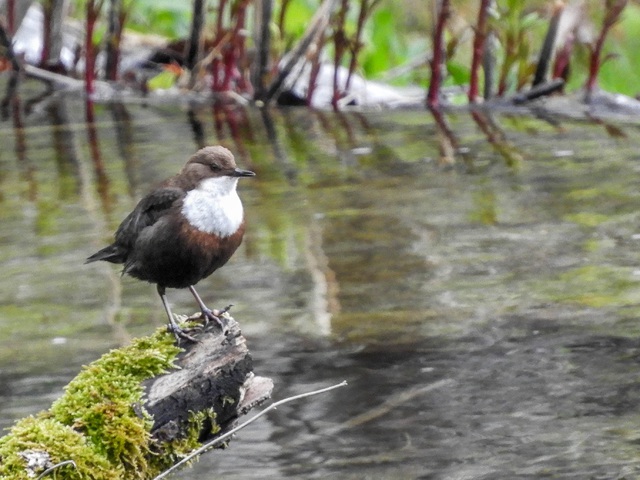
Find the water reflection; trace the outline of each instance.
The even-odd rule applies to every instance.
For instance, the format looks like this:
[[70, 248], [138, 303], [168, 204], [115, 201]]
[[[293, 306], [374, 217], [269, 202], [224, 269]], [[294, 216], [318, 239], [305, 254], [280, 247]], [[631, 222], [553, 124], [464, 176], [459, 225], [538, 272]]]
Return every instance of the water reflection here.
[[[212, 306], [232, 303], [255, 358], [257, 373], [274, 377], [277, 399], [347, 379], [350, 387], [280, 409], [239, 435], [227, 451], [212, 453], [180, 478], [211, 478], [210, 470], [229, 478], [299, 477], [381, 478], [536, 478], [543, 474], [574, 477], [634, 475], [640, 465], [636, 451], [638, 327], [637, 225], [637, 135], [608, 135], [637, 129], [625, 124], [556, 123], [532, 118], [455, 114], [432, 117], [426, 112], [333, 113], [291, 109], [259, 111], [236, 105], [94, 105], [63, 95], [42, 100], [27, 113], [20, 102], [0, 126], [0, 222], [0, 326], [0, 419], [5, 427], [18, 417], [45, 408], [80, 366], [134, 335], [146, 334], [165, 321], [152, 286], [119, 275], [111, 265], [82, 266], [85, 257], [105, 242], [142, 193], [180, 168], [186, 157], [203, 145], [220, 143], [233, 149], [241, 166], [257, 171], [256, 182], [241, 186], [249, 226], [244, 244], [229, 265], [201, 284], [200, 293]], [[175, 311], [193, 308], [188, 292], [174, 292]]]

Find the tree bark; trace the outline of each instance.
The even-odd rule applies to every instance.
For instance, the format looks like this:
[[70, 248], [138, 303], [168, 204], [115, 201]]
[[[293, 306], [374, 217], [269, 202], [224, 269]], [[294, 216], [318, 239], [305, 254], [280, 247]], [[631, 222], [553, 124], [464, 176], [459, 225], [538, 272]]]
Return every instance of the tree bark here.
[[[227, 335], [223, 335], [216, 326], [211, 326], [196, 337], [199, 343], [184, 345], [185, 351], [179, 355], [176, 365], [178, 369], [145, 382], [147, 394], [144, 404], [145, 408], [155, 419], [151, 434], [162, 441], [171, 441], [184, 435], [189, 419], [189, 412], [200, 412], [212, 407], [216, 414], [216, 422], [221, 428], [221, 434], [236, 419], [256, 405], [269, 398], [273, 387], [272, 380], [254, 376], [253, 371], [253, 362], [237, 322], [230, 318]], [[210, 436], [201, 431], [200, 441], [206, 441]]]

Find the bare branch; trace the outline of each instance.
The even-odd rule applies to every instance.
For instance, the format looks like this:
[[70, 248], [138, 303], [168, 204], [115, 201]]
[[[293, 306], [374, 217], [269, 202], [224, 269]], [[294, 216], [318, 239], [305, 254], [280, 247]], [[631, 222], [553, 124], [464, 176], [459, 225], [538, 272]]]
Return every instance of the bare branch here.
[[271, 411], [284, 404], [297, 400], [311, 396], [327, 392], [340, 387], [348, 385], [346, 381], [340, 383], [329, 387], [289, 397], [272, 404], [250, 419], [222, 435], [203, 445], [181, 460], [170, 468], [154, 478], [154, 480], [160, 480], [167, 477], [171, 473], [175, 471], [199, 455], [221, 443], [262, 416]]
[[78, 468], [77, 467], [76, 463], [72, 460], [65, 460], [47, 469], [38, 476], [36, 480], [39, 480], [43, 478], [50, 473], [59, 468], [63, 466], [70, 465], [71, 465], [75, 468]]

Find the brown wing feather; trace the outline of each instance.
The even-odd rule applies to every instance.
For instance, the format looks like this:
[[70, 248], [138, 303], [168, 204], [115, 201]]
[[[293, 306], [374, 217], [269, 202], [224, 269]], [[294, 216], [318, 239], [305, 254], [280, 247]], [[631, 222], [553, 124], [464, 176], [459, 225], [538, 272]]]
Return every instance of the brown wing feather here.
[[134, 244], [142, 230], [154, 224], [163, 216], [167, 214], [176, 201], [181, 200], [186, 194], [184, 190], [177, 188], [162, 188], [154, 191], [142, 199], [135, 208], [123, 221], [118, 228], [115, 235], [115, 243], [130, 249]]
[[167, 187], [158, 189], [142, 198], [132, 212], [122, 221], [115, 234], [115, 241], [111, 244], [90, 256], [85, 263], [102, 260], [117, 264], [126, 262], [139, 236], [143, 230], [155, 224], [158, 220], [171, 211], [172, 207], [186, 195], [185, 191], [176, 187]]

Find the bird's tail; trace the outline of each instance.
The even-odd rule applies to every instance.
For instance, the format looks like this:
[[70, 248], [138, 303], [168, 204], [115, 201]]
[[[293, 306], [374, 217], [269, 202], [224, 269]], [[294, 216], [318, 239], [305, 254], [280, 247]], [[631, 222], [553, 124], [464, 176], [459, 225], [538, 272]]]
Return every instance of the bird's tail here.
[[86, 259], [85, 264], [97, 261], [106, 261], [112, 263], [120, 264], [126, 262], [126, 254], [121, 248], [114, 244], [112, 244], [102, 249], [90, 256]]

